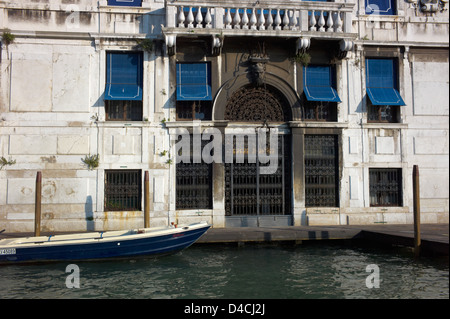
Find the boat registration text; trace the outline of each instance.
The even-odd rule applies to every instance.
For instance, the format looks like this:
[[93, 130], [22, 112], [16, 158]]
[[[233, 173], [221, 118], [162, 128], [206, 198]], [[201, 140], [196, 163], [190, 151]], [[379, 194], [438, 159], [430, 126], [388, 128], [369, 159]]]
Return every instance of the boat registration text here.
[[7, 249], [0, 249], [0, 255], [15, 255], [16, 253], [16, 249], [14, 248], [9, 248]]

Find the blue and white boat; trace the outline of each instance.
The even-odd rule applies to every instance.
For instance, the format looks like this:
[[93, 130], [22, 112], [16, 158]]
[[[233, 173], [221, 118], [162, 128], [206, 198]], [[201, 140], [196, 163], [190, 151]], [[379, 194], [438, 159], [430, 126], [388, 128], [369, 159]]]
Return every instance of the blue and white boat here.
[[132, 257], [173, 253], [189, 247], [203, 235], [210, 227], [208, 223], [203, 222], [194, 224], [155, 228], [146, 228], [122, 231], [95, 232], [63, 235], [46, 236], [19, 238], [0, 239], [0, 264], [35, 262], [90, 260], [98, 260], [112, 258]]

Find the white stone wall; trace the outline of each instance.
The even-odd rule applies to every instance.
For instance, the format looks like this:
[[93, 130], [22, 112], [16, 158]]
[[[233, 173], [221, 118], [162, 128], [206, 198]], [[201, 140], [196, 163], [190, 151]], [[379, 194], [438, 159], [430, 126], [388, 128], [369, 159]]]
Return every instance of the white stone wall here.
[[433, 56], [422, 54], [415, 54], [411, 60], [411, 77], [413, 101], [411, 116], [407, 118], [409, 123], [406, 142], [408, 154], [410, 154], [410, 163], [419, 165], [420, 170], [421, 210], [431, 213], [427, 215], [430, 222], [442, 222], [446, 219], [439, 213], [443, 211], [447, 213], [447, 223], [449, 202], [448, 198], [449, 182], [449, 120], [449, 62], [444, 60], [433, 60]]
[[[149, 170], [153, 196], [151, 226], [167, 224], [168, 199], [169, 187], [168, 178], [169, 166], [159, 153], [168, 147], [168, 136], [166, 130], [161, 129], [161, 119], [169, 117], [168, 109], [164, 107], [167, 97], [160, 92], [168, 91], [167, 71], [167, 58], [144, 53], [144, 122], [106, 122], [103, 98], [106, 69], [106, 50], [131, 50], [137, 43], [126, 39], [160, 36], [164, 15], [164, 0], [144, 0], [142, 8], [134, 9], [107, 6], [107, 1], [101, 1], [81, 0], [71, 5], [52, 0], [39, 2], [25, 1], [5, 1], [0, 4], [0, 29], [8, 28], [17, 37], [12, 45], [2, 47], [0, 104], [1, 118], [0, 148], [2, 157], [16, 161], [15, 165], [7, 166], [0, 171], [0, 228], [10, 231], [33, 231], [36, 171], [43, 171], [42, 196], [42, 231], [101, 230], [143, 227], [143, 212], [104, 212], [104, 170], [124, 168]], [[100, 166], [95, 170], [89, 171], [80, 159], [93, 154], [100, 154]]]

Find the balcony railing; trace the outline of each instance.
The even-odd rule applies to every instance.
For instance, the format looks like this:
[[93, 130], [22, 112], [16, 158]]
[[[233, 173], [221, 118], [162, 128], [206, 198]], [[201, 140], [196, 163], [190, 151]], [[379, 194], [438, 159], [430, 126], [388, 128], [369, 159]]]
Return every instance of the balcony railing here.
[[247, 35], [261, 34], [281, 36], [290, 36], [294, 33], [315, 32], [322, 32], [326, 34], [352, 33], [352, 15], [354, 3], [312, 2], [307, 1], [294, 3], [286, 1], [271, 1], [267, 2], [261, 1], [239, 1], [188, 1], [178, 0], [172, 3], [167, 3], [166, 10], [166, 29], [171, 29], [177, 33], [189, 32], [194, 33], [201, 30], [214, 29], [220, 29], [223, 34], [230, 35]]

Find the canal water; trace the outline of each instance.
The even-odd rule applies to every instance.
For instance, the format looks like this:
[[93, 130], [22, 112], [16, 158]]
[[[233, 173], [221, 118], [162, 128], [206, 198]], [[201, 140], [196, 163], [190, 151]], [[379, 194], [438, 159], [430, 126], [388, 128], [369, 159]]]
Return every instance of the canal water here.
[[[449, 268], [448, 259], [426, 258], [415, 260], [409, 251], [366, 247], [357, 247], [340, 244], [324, 244], [320, 243], [295, 246], [273, 246], [247, 245], [243, 247], [227, 246], [207, 246], [197, 245], [174, 255], [152, 258], [94, 262], [78, 262], [68, 268], [68, 263], [0, 266], [0, 299], [17, 298], [199, 298], [263, 299], [322, 298], [449, 298]], [[80, 288], [67, 288], [78, 283]]]

